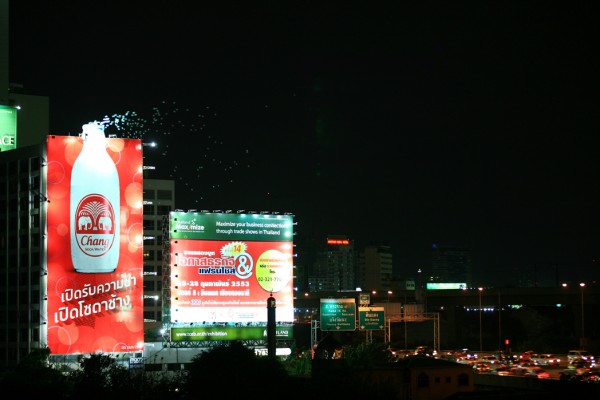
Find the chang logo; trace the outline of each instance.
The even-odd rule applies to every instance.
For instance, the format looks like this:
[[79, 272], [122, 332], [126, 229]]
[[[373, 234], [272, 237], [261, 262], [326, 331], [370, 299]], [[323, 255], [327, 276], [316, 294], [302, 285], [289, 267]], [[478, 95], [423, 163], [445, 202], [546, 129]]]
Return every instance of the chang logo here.
[[109, 251], [114, 243], [115, 233], [115, 219], [113, 207], [109, 200], [105, 196], [98, 194], [91, 194], [84, 197], [79, 203], [75, 212], [75, 233], [78, 245], [82, 252], [93, 257], [98, 257], [103, 255]]

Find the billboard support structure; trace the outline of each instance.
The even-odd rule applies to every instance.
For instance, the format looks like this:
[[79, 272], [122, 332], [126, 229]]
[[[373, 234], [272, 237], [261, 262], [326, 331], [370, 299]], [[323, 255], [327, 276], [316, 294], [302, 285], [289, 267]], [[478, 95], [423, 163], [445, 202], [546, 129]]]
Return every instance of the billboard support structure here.
[[170, 258], [170, 240], [167, 239], [170, 237], [169, 230], [169, 215], [163, 216], [162, 229], [162, 236], [163, 240], [162, 245], [162, 316], [161, 320], [166, 333], [163, 334], [163, 339], [169, 337], [168, 333], [170, 321], [170, 309], [171, 305], [170, 292], [171, 277]]

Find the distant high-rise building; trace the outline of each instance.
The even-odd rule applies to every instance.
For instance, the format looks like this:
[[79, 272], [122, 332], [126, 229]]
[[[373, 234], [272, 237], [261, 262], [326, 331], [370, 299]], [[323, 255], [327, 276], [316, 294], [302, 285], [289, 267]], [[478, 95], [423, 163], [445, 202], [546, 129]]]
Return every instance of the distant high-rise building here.
[[392, 272], [393, 268], [391, 247], [388, 245], [378, 244], [370, 244], [360, 251], [358, 256], [357, 271], [357, 285], [363, 290], [369, 291], [376, 290], [388, 290], [392, 288]]
[[0, 152], [0, 231], [0, 296], [3, 300], [0, 307], [0, 363], [3, 367], [16, 365], [33, 349], [43, 348], [45, 341], [47, 316], [45, 310], [47, 296], [46, 221], [47, 204], [45, 175], [41, 169], [45, 166], [43, 145], [18, 148], [10, 151]]
[[472, 283], [472, 271], [471, 252], [469, 248], [464, 246], [458, 246], [447, 244], [437, 244], [433, 243], [432, 248], [431, 273], [427, 281], [438, 282], [465, 283], [469, 284]]
[[325, 244], [318, 250], [316, 260], [308, 280], [308, 284], [310, 292], [329, 291], [343, 291], [356, 289], [355, 270], [355, 259], [354, 246], [353, 242], [344, 236], [336, 235], [329, 235], [326, 240]]
[[145, 330], [161, 326], [163, 315], [163, 289], [171, 289], [163, 286], [163, 258], [163, 240], [169, 236], [164, 234], [169, 212], [174, 211], [175, 195], [175, 182], [171, 180], [147, 179], [143, 180], [144, 198], [144, 241], [143, 264], [144, 286], [144, 314]]

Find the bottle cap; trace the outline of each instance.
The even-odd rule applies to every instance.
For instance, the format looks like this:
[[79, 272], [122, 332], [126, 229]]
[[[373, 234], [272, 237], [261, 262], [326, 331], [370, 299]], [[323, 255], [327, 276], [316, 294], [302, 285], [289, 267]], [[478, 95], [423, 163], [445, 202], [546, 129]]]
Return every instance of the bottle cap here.
[[82, 126], [83, 131], [82, 133], [82, 137], [84, 141], [90, 139], [105, 139], [104, 132], [104, 126], [95, 121], [89, 123]]

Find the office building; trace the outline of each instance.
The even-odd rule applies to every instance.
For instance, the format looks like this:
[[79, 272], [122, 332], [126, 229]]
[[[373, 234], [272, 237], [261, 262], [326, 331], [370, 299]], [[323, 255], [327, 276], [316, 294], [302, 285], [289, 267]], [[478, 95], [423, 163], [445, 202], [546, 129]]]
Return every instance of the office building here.
[[467, 283], [467, 285], [472, 283], [472, 271], [471, 252], [469, 248], [465, 246], [459, 246], [448, 244], [437, 244], [433, 243], [431, 250], [431, 273], [428, 277], [428, 282], [461, 283]]
[[386, 291], [392, 289], [392, 272], [393, 268], [392, 261], [393, 259], [390, 245], [378, 244], [371, 244], [359, 251], [357, 266], [357, 285], [364, 291], [370, 291], [374, 290], [381, 291]]
[[171, 289], [163, 284], [163, 270], [167, 261], [168, 254], [163, 254], [163, 240], [169, 236], [165, 231], [168, 223], [167, 219], [170, 212], [174, 210], [175, 196], [175, 185], [174, 180], [144, 179], [144, 250], [143, 254], [144, 296], [144, 320], [145, 330], [162, 327], [163, 311], [163, 289], [167, 290]]
[[349, 290], [354, 291], [356, 288], [355, 270], [356, 266], [354, 247], [354, 242], [342, 235], [329, 235], [317, 253], [316, 260], [314, 264], [308, 280], [309, 291], [313, 292], [328, 291], [344, 291]]

